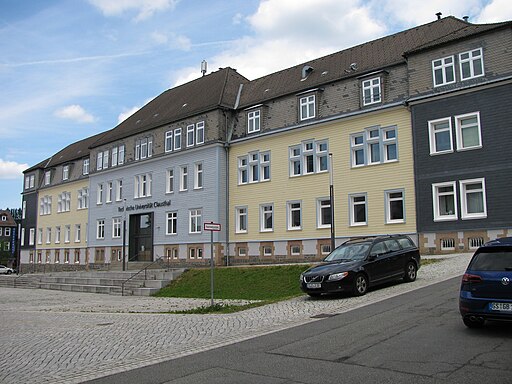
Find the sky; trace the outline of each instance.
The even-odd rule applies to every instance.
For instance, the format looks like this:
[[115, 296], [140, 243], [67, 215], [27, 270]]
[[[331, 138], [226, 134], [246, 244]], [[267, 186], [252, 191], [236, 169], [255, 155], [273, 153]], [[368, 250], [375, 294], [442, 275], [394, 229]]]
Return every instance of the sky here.
[[0, 165], [0, 209], [20, 207], [24, 170], [46, 159], [72, 143], [114, 127], [149, 101], [168, 89], [201, 76], [201, 60], [207, 60], [209, 73], [229, 66], [251, 80], [291, 66], [435, 20], [437, 12], [461, 18], [468, 15], [471, 23], [488, 23], [512, 20], [512, 2], [508, 0], [365, 0], [63, 0], [0, 0]]

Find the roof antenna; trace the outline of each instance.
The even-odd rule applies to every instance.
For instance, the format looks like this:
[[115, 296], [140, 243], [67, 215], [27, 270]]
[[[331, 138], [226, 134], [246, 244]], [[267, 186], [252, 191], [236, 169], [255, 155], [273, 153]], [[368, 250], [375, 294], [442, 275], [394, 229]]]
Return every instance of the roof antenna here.
[[441, 11], [440, 13], [439, 11], [437, 14], [436, 12], [437, 20], [440, 20], [442, 15]]
[[205, 75], [207, 71], [207, 64], [206, 60], [203, 60], [201, 63], [201, 68], [202, 76], [206, 76]]
[[463, 20], [466, 22], [468, 22], [469, 16], [463, 16]]

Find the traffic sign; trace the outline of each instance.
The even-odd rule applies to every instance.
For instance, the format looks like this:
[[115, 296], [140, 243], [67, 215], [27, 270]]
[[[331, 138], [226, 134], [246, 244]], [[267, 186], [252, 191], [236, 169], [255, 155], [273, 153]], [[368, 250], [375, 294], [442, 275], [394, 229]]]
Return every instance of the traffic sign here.
[[211, 223], [204, 223], [204, 230], [207, 231], [221, 231], [221, 224], [217, 223], [209, 222]]

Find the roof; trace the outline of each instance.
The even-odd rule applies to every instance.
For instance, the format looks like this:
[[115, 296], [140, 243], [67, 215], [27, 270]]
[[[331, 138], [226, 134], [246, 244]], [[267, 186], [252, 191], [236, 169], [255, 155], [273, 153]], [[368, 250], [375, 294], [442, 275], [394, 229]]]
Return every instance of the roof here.
[[250, 81], [239, 74], [233, 69], [228, 67], [168, 90], [158, 96], [106, 134], [94, 143], [93, 148], [167, 124], [171, 123], [218, 108], [227, 108], [234, 109], [238, 94], [240, 85]]
[[[486, 24], [480, 25], [468, 23], [454, 17], [450, 16], [432, 22], [381, 38], [283, 70], [252, 81], [244, 86], [240, 102], [240, 108], [246, 108], [279, 97], [319, 87], [326, 84], [346, 78], [357, 77], [398, 64], [405, 63], [405, 53], [452, 41], [501, 27], [511, 23]], [[312, 66], [313, 70], [303, 81], [302, 73], [305, 66]]]
[[[16, 227], [16, 225], [17, 225], [10, 212], [11, 211], [5, 210], [0, 210], [0, 227]], [[6, 221], [2, 221], [1, 218], [2, 216], [6, 216], [7, 220]]]

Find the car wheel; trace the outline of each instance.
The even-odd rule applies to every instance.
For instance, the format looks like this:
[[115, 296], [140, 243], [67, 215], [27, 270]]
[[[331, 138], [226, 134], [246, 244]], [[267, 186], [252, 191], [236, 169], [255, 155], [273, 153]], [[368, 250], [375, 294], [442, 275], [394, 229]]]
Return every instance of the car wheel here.
[[9, 270], [5, 273], [10, 274], [13, 272]]
[[365, 295], [368, 289], [368, 281], [367, 277], [363, 274], [357, 274], [354, 280], [353, 290], [353, 294], [356, 296], [360, 296]]
[[416, 280], [417, 274], [417, 268], [415, 263], [413, 262], [408, 262], [405, 268], [404, 281], [407, 282], [411, 282]]
[[480, 319], [474, 318], [476, 319], [472, 319], [468, 316], [462, 318], [465, 325], [469, 328], [480, 328], [484, 326], [485, 320], [484, 319]]

